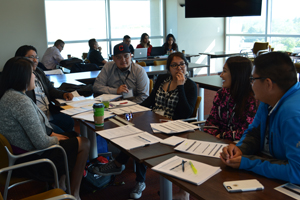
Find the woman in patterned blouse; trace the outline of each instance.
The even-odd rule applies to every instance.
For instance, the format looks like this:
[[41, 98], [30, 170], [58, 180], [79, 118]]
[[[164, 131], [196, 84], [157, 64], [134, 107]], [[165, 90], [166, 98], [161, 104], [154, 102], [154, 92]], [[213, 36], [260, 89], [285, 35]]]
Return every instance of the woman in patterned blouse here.
[[153, 90], [150, 95], [141, 105], [151, 108], [155, 112], [171, 119], [184, 119], [189, 118], [192, 114], [196, 103], [197, 95], [197, 89], [196, 85], [192, 80], [187, 77], [187, 72], [188, 62], [184, 56], [181, 52], [172, 53], [168, 58], [167, 63], [168, 74], [159, 75], [154, 86]]
[[223, 70], [220, 76], [223, 80], [222, 88], [217, 93], [214, 99], [212, 108], [209, 116], [206, 121], [205, 126], [210, 126], [204, 129], [204, 131], [217, 137], [226, 139], [235, 140], [239, 140], [242, 136], [244, 132], [247, 128], [249, 124], [251, 124], [255, 116], [257, 109], [257, 101], [255, 100], [251, 85], [249, 79], [252, 69], [252, 64], [250, 60], [244, 57], [237, 56], [237, 57], [229, 57], [224, 65]]

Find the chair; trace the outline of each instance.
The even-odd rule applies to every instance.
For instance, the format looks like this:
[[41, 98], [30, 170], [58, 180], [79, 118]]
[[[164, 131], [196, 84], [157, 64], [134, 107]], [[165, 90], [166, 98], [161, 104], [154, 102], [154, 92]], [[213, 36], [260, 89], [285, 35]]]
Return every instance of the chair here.
[[150, 95], [153, 89], [153, 80], [152, 79], [148, 79], [150, 80], [149, 87], [149, 95]]
[[146, 66], [146, 62], [142, 61], [138, 62], [135, 62], [141, 66], [145, 67]]
[[252, 52], [254, 57], [254, 58], [261, 54], [262, 53], [267, 52], [269, 51], [268, 47], [269, 49], [269, 42], [255, 42], [252, 49], [250, 50], [244, 49], [239, 52], [243, 53], [243, 52], [245, 53]]
[[195, 121], [193, 120], [197, 121], [198, 117], [198, 110], [201, 100], [201, 96], [198, 96], [197, 98], [195, 107], [193, 113], [191, 117], [187, 119], [183, 119], [183, 121]]
[[[9, 189], [15, 186], [31, 181], [30, 179], [22, 178], [17, 178], [12, 176], [12, 169], [18, 168], [12, 165], [16, 164], [15, 163], [17, 159], [22, 158], [27, 156], [45, 151], [52, 149], [57, 148], [61, 149], [64, 155], [65, 161], [65, 166], [66, 172], [68, 172], [68, 166], [66, 153], [62, 147], [58, 145], [53, 145], [45, 149], [32, 151], [18, 155], [13, 155], [11, 146], [6, 138], [1, 134], [0, 135], [0, 157], [1, 155], [0, 164], [0, 173], [1, 185], [4, 185], [4, 190], [3, 199], [6, 200], [8, 192]], [[67, 191], [70, 192], [70, 184], [69, 173], [67, 173], [66, 174]], [[6, 171], [8, 171], [8, 173], [4, 174], [1, 173]], [[18, 165], [20, 167], [24, 166], [20, 164], [19, 164]], [[56, 175], [55, 179], [58, 176]]]
[[155, 60], [154, 63], [155, 66], [162, 65], [166, 65], [167, 64], [167, 60]]

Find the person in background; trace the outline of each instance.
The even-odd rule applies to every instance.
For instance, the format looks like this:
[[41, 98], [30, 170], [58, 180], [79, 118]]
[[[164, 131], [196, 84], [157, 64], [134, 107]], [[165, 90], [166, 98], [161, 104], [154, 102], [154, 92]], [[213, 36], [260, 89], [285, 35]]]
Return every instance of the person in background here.
[[93, 38], [94, 39], [90, 39], [88, 42], [90, 49], [88, 53], [87, 58], [90, 62], [91, 63], [97, 64], [98, 66], [102, 66], [106, 63], [108, 62], [102, 57], [101, 52], [102, 48], [99, 46], [97, 40]]
[[127, 44], [130, 50], [131, 54], [134, 54], [134, 49], [132, 45], [131, 44], [131, 40], [130, 36], [126, 35], [123, 37], [123, 43]]
[[48, 69], [55, 69], [58, 64], [59, 66], [60, 61], [64, 60], [65, 59], [61, 56], [61, 52], [63, 49], [65, 44], [64, 41], [63, 41], [59, 39], [55, 42], [53, 47], [49, 47], [45, 52], [42, 58], [41, 63]]
[[223, 82], [222, 87], [217, 93], [214, 99], [212, 108], [209, 116], [206, 121], [205, 125], [213, 128], [204, 128], [204, 131], [219, 138], [229, 139], [233, 141], [236, 140], [240, 140], [244, 132], [252, 122], [255, 116], [257, 109], [257, 102], [254, 97], [250, 82], [248, 81], [248, 77], [250, 77], [252, 69], [252, 62], [247, 58], [238, 56], [228, 58], [224, 65], [223, 70], [220, 76]]
[[167, 74], [159, 75], [156, 82], [154, 87], [150, 95], [146, 100], [141, 103], [141, 105], [151, 108], [155, 112], [171, 119], [184, 119], [189, 118], [192, 114], [194, 110], [197, 98], [197, 86], [192, 80], [187, 77], [187, 72], [188, 62], [184, 56], [181, 52], [177, 52], [170, 55], [167, 60], [167, 68], [168, 72]]
[[173, 34], [168, 34], [166, 38], [166, 42], [164, 43], [162, 47], [163, 47], [165, 51], [165, 55], [168, 51], [171, 53], [175, 51], [176, 53], [178, 50], [178, 46], [176, 42], [176, 40]]
[[58, 106], [54, 106], [51, 101], [58, 98], [72, 101], [73, 97], [72, 93], [67, 92], [54, 88], [54, 87], [41, 69], [37, 67], [38, 65], [38, 61], [39, 57], [38, 57], [36, 48], [30, 45], [24, 45], [19, 47], [15, 54], [16, 57], [25, 57], [29, 59], [33, 62], [33, 72], [35, 75], [35, 86], [34, 90], [29, 90], [25, 93], [36, 103], [40, 110], [42, 110], [47, 117], [48, 115], [52, 126], [56, 132], [69, 132], [73, 130], [74, 126], [74, 120], [69, 116], [60, 112], [60, 108]]
[[147, 56], [150, 56], [151, 55], [152, 45], [150, 45], [149, 36], [147, 33], [144, 33], [141, 35], [140, 44], [138, 44], [136, 48], [148, 48], [147, 52]]
[[95, 81], [93, 88], [94, 93], [99, 94], [116, 94], [123, 95], [124, 98], [129, 98], [136, 103], [140, 103], [148, 97], [149, 91], [149, 79], [143, 67], [137, 64], [132, 62], [130, 50], [128, 46], [123, 43], [115, 45], [114, 49], [113, 62], [109, 62], [105, 64]]
[[[47, 118], [44, 114], [37, 106], [24, 92], [34, 90], [35, 84], [35, 76], [33, 72], [34, 63], [27, 58], [15, 57], [7, 61], [4, 67], [0, 87], [0, 132], [10, 142], [14, 154], [18, 154], [25, 153], [30, 151], [43, 149], [55, 144], [62, 146], [67, 155], [68, 165], [71, 175], [71, 194], [80, 200], [79, 191], [82, 178], [82, 173], [85, 167], [90, 147], [90, 143], [88, 139], [83, 137], [78, 137], [74, 131], [75, 137], [71, 133], [59, 134], [54, 132]], [[60, 149], [51, 149], [40, 154], [31, 155], [17, 160], [15, 164], [43, 158], [47, 158], [55, 163], [59, 177], [59, 185], [61, 189], [66, 190], [65, 180], [66, 180], [64, 161], [64, 157]], [[19, 175], [41, 181], [54, 182], [52, 168], [47, 164], [39, 164], [13, 171]]]
[[297, 73], [291, 58], [287, 54], [280, 52], [269, 52], [271, 53], [262, 54], [255, 58], [254, 63], [254, 67], [250, 80], [255, 97], [260, 103], [258, 110], [252, 124], [248, 128], [237, 145], [231, 144], [223, 149], [220, 157], [224, 164], [234, 168], [251, 171], [260, 175], [273, 179], [277, 179], [296, 184], [300, 184], [300, 134], [299, 130], [300, 124], [300, 109], [299, 105], [300, 99], [300, 84], [297, 80]]

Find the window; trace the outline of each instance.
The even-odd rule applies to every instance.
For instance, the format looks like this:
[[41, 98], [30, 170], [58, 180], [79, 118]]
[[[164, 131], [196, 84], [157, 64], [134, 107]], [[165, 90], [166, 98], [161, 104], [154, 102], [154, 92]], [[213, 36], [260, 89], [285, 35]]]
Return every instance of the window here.
[[299, 13], [297, 9], [300, 5], [300, 0], [288, 0], [284, 1], [276, 0], [263, 0], [262, 5], [262, 9], [261, 16], [249, 17], [230, 17], [226, 18], [226, 50], [231, 51], [239, 51], [242, 49], [252, 49], [254, 41], [266, 41], [277, 51], [290, 51], [288, 52], [300, 51], [300, 17]]
[[48, 46], [52, 46], [57, 39], [61, 39], [66, 43], [62, 55], [65, 59], [69, 53], [71, 56], [81, 58], [83, 52], [89, 52], [88, 40], [92, 38], [96, 39], [102, 48], [102, 56], [108, 59], [108, 54], [112, 54], [113, 46], [121, 42], [124, 35], [129, 35], [132, 40], [132, 44], [134, 48], [139, 44], [141, 33], [149, 33], [151, 44], [155, 46], [161, 46], [163, 41], [163, 27], [162, 0], [91, 0], [87, 1], [83, 0], [46, 0], [45, 3]]

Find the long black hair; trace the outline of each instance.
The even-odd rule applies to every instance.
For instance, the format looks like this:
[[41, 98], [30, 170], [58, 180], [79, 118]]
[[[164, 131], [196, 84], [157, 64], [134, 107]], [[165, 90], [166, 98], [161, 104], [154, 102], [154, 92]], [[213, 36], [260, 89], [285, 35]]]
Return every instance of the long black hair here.
[[4, 94], [7, 90], [12, 89], [19, 91], [23, 91], [26, 90], [30, 83], [31, 76], [33, 68], [32, 69], [33, 63], [33, 62], [28, 59], [20, 57], [13, 57], [7, 61], [3, 69], [0, 82], [0, 100]]
[[173, 38], [173, 41], [172, 48], [174, 51], [178, 51], [178, 46], [176, 42], [176, 40], [173, 34], [169, 34], [166, 36], [166, 40], [164, 44], [163, 45], [163, 46], [165, 50], [166, 53], [169, 49], [168, 48], [169, 45], [168, 42], [169, 38]]
[[243, 113], [244, 113], [245, 107], [249, 97], [254, 95], [251, 84], [250, 85], [249, 77], [251, 76], [252, 68], [252, 63], [248, 58], [239, 56], [235, 56], [237, 57], [231, 57], [226, 60], [226, 63], [230, 71], [231, 76], [231, 80], [230, 93], [236, 104], [235, 112], [237, 116], [238, 117], [242, 117]]
[[[147, 35], [149, 39], [149, 35], [146, 33], [144, 33], [141, 35], [140, 44], [143, 44], [144, 43], [144, 39]], [[150, 39], [147, 44], [147, 46], [150, 46]]]
[[36, 52], [37, 54], [37, 51], [35, 47], [30, 45], [24, 45], [20, 47], [19, 47], [16, 52], [15, 55], [17, 57], [24, 57], [27, 53], [28, 51], [32, 50]]

